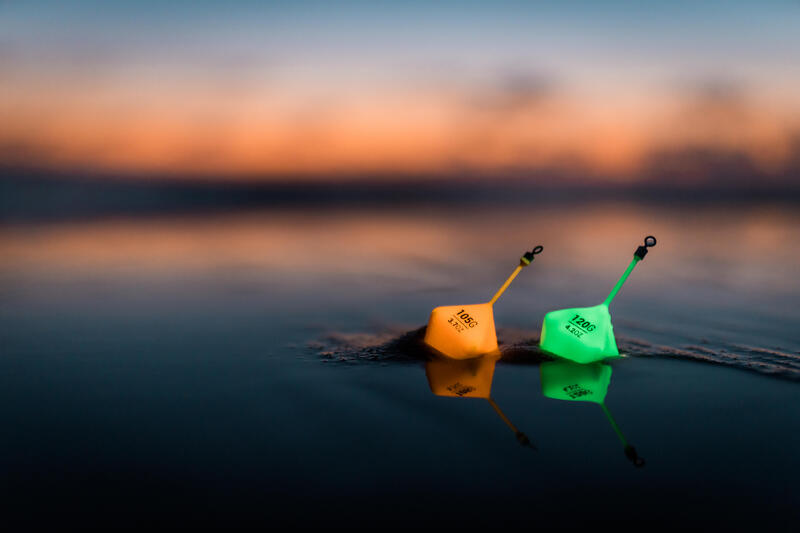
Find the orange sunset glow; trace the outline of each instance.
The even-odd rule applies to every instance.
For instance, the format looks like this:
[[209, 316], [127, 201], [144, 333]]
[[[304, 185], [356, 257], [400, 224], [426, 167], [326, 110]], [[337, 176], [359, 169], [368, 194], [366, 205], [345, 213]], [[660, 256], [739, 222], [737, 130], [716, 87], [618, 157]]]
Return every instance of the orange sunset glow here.
[[197, 86], [144, 94], [114, 85], [82, 91], [63, 87], [54, 93], [18, 93], [3, 99], [0, 111], [7, 118], [0, 136], [4, 164], [32, 164], [46, 168], [75, 167], [110, 171], [205, 175], [225, 173], [244, 176], [398, 173], [443, 173], [458, 168], [497, 172], [512, 168], [561, 167], [582, 169], [629, 179], [641, 168], [649, 154], [659, 150], [695, 146], [744, 152], [764, 170], [780, 168], [793, 158], [793, 137], [800, 129], [795, 111], [779, 102], [690, 100], [662, 94], [646, 99], [620, 95], [620, 100], [599, 101], [576, 94], [519, 95], [504, 86], [473, 95], [467, 88], [355, 95], [348, 98], [329, 94], [325, 103], [314, 103], [291, 95], [254, 89], [238, 95], [235, 87], [223, 87], [210, 94], [207, 88]]
[[696, 166], [721, 166], [726, 161], [745, 162], [751, 172], [785, 177], [800, 159], [800, 105], [795, 95], [800, 85], [788, 43], [798, 39], [779, 13], [766, 12], [773, 22], [772, 33], [751, 35], [748, 9], [712, 13], [727, 24], [726, 29], [688, 27], [643, 11], [636, 29], [620, 26], [626, 8], [615, 5], [596, 13], [589, 5], [578, 19], [556, 9], [488, 10], [474, 6], [464, 11], [380, 8], [366, 5], [330, 11], [318, 5], [308, 11], [251, 6], [231, 13], [218, 24], [202, 2], [194, 12], [166, 7], [140, 10], [128, 5], [95, 12], [48, 7], [49, 17], [38, 17], [35, 6], [3, 6], [0, 95], [0, 165], [5, 167], [136, 175], [182, 176], [268, 180], [299, 176], [306, 180], [402, 175], [515, 174], [544, 170], [612, 182], [635, 182], [656, 171], [676, 176], [680, 182], [698, 180]]

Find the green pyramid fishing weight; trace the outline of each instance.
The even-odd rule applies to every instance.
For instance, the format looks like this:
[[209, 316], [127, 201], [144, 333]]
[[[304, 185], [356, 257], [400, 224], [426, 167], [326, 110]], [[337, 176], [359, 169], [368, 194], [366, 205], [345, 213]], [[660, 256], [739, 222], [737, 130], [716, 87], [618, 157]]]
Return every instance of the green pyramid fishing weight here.
[[590, 307], [564, 309], [550, 312], [545, 315], [542, 326], [540, 344], [541, 349], [552, 354], [581, 363], [590, 363], [609, 357], [620, 356], [613, 331], [609, 306], [612, 301], [637, 264], [645, 257], [649, 248], [656, 245], [656, 238], [648, 235], [644, 240], [644, 244], [637, 248], [629, 265], [603, 303]]

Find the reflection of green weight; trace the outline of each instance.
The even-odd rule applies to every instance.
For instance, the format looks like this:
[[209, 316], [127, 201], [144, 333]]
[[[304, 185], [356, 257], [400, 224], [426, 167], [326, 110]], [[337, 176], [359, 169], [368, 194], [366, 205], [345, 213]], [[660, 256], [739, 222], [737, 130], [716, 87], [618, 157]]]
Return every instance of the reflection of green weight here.
[[609, 309], [609, 305], [638, 262], [644, 258], [649, 247], [655, 246], [657, 240], [652, 235], [645, 238], [644, 245], [638, 247], [630, 264], [624, 273], [603, 303], [592, 307], [564, 309], [550, 312], [545, 315], [541, 332], [540, 347], [547, 352], [581, 363], [588, 363], [619, 355], [613, 331]]
[[612, 369], [609, 365], [598, 363], [584, 365], [563, 361], [544, 362], [540, 368], [542, 391], [545, 397], [559, 400], [592, 402], [600, 404], [604, 402], [610, 382]]
[[612, 373], [612, 369], [609, 365], [600, 363], [579, 364], [564, 359], [543, 363], [540, 367], [542, 392], [544, 396], [558, 400], [591, 402], [600, 405], [609, 422], [622, 443], [626, 457], [637, 467], [644, 467], [645, 461], [637, 455], [635, 448], [629, 444], [605, 404], [605, 400], [608, 390]]

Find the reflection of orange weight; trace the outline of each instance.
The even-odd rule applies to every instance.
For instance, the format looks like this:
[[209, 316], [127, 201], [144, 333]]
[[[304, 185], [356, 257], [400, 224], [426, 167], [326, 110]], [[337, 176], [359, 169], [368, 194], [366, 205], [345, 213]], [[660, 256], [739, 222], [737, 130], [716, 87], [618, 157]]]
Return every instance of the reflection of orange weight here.
[[496, 363], [499, 358], [499, 354], [491, 354], [480, 357], [458, 361], [446, 358], [436, 357], [426, 362], [426, 374], [431, 391], [438, 396], [489, 398]]
[[481, 398], [487, 400], [498, 415], [514, 433], [518, 442], [524, 446], [535, 448], [526, 435], [517, 429], [491, 397], [491, 390], [493, 377], [496, 364], [500, 357], [499, 352], [468, 359], [458, 360], [447, 357], [433, 357], [426, 364], [426, 373], [430, 390], [438, 396], [465, 398]]

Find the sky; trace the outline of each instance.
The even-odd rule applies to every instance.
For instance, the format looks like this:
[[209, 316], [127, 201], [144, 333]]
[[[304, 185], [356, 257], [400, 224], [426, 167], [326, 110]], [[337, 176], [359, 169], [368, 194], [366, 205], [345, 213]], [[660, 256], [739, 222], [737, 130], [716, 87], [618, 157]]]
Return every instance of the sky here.
[[392, 180], [392, 176], [479, 175], [557, 175], [618, 182], [633, 182], [667, 174], [686, 181], [714, 179], [731, 171], [789, 181], [800, 164], [800, 1], [643, 3], [639, 2], [284, 2], [47, 2], [0, 1], [0, 166], [127, 175], [211, 177], [230, 180], [339, 179], [344, 176]]

